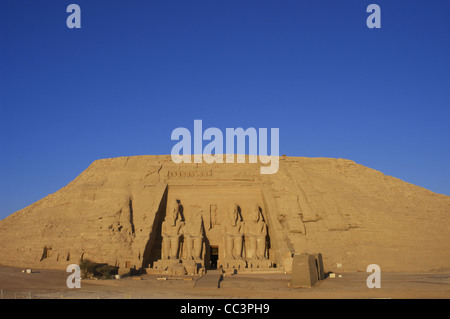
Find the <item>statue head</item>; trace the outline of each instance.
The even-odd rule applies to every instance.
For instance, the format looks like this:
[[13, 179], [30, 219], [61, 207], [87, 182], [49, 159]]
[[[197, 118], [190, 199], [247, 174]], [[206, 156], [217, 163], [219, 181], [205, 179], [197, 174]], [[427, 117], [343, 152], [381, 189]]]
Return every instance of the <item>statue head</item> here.
[[164, 220], [164, 221], [168, 222], [171, 226], [175, 226], [178, 218], [179, 210], [179, 204], [177, 200], [174, 200], [173, 204], [172, 205], [168, 211]]
[[251, 219], [253, 222], [257, 222], [259, 221], [261, 216], [260, 217], [261, 213], [259, 205], [255, 205], [254, 209], [251, 213]]

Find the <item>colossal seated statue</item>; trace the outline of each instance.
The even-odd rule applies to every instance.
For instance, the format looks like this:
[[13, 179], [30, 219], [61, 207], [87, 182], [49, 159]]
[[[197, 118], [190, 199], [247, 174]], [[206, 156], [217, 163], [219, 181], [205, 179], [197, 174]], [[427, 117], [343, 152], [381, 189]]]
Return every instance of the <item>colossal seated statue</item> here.
[[256, 205], [250, 216], [250, 220], [246, 221], [245, 228], [245, 233], [246, 255], [247, 259], [267, 259], [266, 253], [267, 239], [267, 225], [265, 222], [259, 205]]
[[242, 259], [242, 248], [243, 240], [244, 224], [241, 219], [239, 211], [239, 207], [236, 203], [230, 211], [227, 222], [225, 224], [225, 245], [226, 243], [225, 258], [228, 259]]
[[181, 218], [178, 202], [176, 200], [167, 212], [164, 220], [162, 224], [162, 259], [177, 259], [178, 257], [179, 248], [181, 233], [182, 235], [181, 228], [185, 225]]
[[190, 259], [198, 260], [202, 258], [203, 234], [203, 219], [202, 215], [203, 211], [200, 207], [193, 207], [191, 216], [183, 228], [184, 245], [185, 253], [185, 258]]

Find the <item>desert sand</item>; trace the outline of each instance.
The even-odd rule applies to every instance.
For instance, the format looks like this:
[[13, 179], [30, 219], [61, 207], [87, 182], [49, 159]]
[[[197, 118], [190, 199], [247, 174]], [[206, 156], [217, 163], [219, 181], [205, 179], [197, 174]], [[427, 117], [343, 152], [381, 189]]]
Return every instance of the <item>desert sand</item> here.
[[288, 287], [290, 280], [290, 274], [240, 274], [224, 277], [218, 289], [195, 288], [195, 280], [184, 280], [178, 279], [162, 281], [157, 279], [158, 275], [146, 275], [138, 276], [143, 280], [135, 280], [130, 277], [117, 280], [105, 280], [83, 279], [80, 289], [68, 289], [65, 282], [69, 273], [59, 270], [36, 270], [31, 274], [22, 273], [20, 268], [0, 267], [0, 287], [3, 291], [3, 299], [144, 299], [222, 299], [226, 298], [253, 299], [363, 299], [379, 298], [406, 299], [412, 298], [441, 299], [450, 299], [450, 272], [424, 273], [382, 273], [380, 289], [369, 289], [365, 284], [368, 273], [359, 272], [341, 273], [337, 274], [336, 278], [328, 278], [320, 282], [312, 288], [295, 289]]

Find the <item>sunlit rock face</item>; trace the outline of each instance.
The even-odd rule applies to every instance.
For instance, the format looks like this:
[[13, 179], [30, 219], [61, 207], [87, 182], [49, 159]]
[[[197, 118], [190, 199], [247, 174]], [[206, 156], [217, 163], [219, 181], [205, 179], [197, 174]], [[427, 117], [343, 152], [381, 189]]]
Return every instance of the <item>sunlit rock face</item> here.
[[93, 163], [73, 181], [58, 191], [0, 221], [0, 264], [9, 266], [62, 269], [83, 258], [120, 267], [142, 269], [168, 268], [175, 263], [180, 263], [191, 270], [193, 263], [207, 270], [215, 267], [259, 270], [276, 269], [290, 272], [293, 254], [310, 253], [322, 253], [325, 271], [365, 271], [368, 264], [377, 264], [385, 271], [424, 271], [450, 269], [450, 198], [407, 183], [345, 159], [279, 157], [279, 171], [274, 174], [260, 174], [261, 163], [190, 163], [173, 164], [170, 156], [135, 156], [98, 160]]

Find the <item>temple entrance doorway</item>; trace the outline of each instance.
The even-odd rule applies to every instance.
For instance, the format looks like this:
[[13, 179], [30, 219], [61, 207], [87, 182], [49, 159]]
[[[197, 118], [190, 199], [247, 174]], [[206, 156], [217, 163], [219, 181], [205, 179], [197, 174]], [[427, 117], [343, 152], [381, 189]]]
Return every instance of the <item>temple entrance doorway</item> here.
[[210, 246], [210, 269], [217, 269], [217, 263], [219, 255], [219, 247], [216, 245], [212, 246]]

